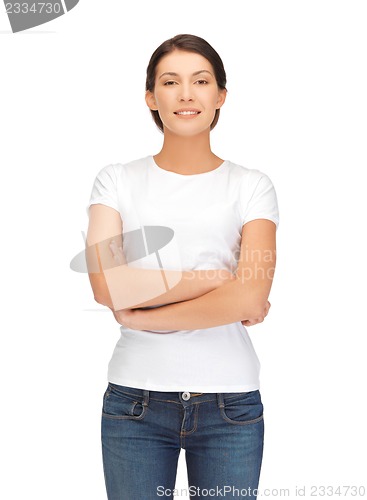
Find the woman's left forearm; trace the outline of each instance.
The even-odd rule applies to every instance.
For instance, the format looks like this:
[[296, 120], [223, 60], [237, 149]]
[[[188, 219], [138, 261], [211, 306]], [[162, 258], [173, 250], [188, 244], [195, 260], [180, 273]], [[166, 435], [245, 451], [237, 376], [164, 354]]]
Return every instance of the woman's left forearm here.
[[238, 280], [233, 280], [195, 299], [146, 310], [134, 309], [128, 319], [130, 324], [125, 325], [131, 328], [141, 330], [188, 330], [209, 328], [241, 321], [248, 318], [255, 318], [259, 313], [261, 307], [264, 307], [259, 296], [256, 291], [244, 288], [244, 285], [240, 285]]

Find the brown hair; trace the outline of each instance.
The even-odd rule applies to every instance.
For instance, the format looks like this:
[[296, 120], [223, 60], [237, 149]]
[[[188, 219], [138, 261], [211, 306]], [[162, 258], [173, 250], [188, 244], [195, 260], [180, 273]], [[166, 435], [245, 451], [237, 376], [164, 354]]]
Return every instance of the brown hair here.
[[[153, 92], [155, 87], [156, 69], [161, 58], [177, 49], [185, 51], [198, 53], [207, 59], [212, 65], [217, 84], [220, 89], [226, 89], [226, 75], [222, 60], [219, 55], [207, 41], [200, 37], [188, 34], [180, 34], [163, 42], [153, 53], [147, 67], [146, 90]], [[164, 132], [163, 124], [157, 110], [150, 110], [154, 121], [161, 132]], [[210, 131], [214, 128], [218, 121], [221, 109], [217, 109], [212, 124], [211, 122]]]

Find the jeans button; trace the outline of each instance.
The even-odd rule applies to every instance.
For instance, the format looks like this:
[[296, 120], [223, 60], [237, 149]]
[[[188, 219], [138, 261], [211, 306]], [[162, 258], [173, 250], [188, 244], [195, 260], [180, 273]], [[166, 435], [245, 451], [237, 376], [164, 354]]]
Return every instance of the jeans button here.
[[182, 399], [186, 401], [190, 399], [190, 392], [183, 392], [182, 395]]

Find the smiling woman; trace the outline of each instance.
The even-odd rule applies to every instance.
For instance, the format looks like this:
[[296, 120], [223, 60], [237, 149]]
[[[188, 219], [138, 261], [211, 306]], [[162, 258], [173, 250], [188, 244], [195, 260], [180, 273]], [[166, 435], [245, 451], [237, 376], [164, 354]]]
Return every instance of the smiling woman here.
[[[220, 115], [220, 108], [224, 102], [227, 93], [226, 84], [226, 75], [222, 61], [218, 53], [202, 38], [189, 35], [180, 35], [163, 43], [152, 55], [147, 69], [146, 88], [147, 95], [146, 99], [154, 121], [161, 132], [164, 132], [164, 126], [161, 115], [161, 108], [158, 113], [157, 99], [159, 100], [159, 90], [161, 86], [182, 88], [183, 85], [201, 87], [209, 86], [211, 91], [215, 90], [220, 99], [214, 106], [214, 115], [209, 125], [211, 130], [216, 126]], [[197, 68], [192, 72], [192, 63], [195, 57]], [[170, 77], [176, 77], [173, 81]], [[204, 76], [205, 80], [199, 79]]]
[[[109, 500], [156, 498], [158, 486], [173, 492], [180, 449], [185, 447], [189, 486], [201, 488], [222, 488], [227, 485], [250, 492], [246, 498], [255, 499], [261, 467], [264, 431], [263, 409], [259, 387], [260, 364], [246, 327], [262, 322], [269, 312], [269, 297], [275, 269], [276, 232], [279, 222], [277, 199], [273, 184], [266, 174], [215, 155], [210, 147], [210, 133], [216, 125], [227, 95], [226, 75], [221, 58], [211, 45], [200, 37], [184, 34], [165, 41], [154, 51], [147, 68], [145, 100], [154, 121], [163, 136], [161, 152], [124, 163], [110, 164], [100, 170], [95, 180], [88, 207], [90, 219], [86, 244], [98, 248], [99, 273], [89, 272], [95, 299], [111, 308], [122, 332], [108, 366], [108, 385], [103, 399], [102, 418], [102, 446], [105, 481]], [[163, 244], [159, 244], [163, 228], [173, 236]]]
[[[190, 146], [198, 149], [197, 155], [202, 155], [202, 147], [200, 143], [208, 140], [208, 131], [212, 129], [218, 121], [219, 111], [225, 100], [227, 89], [219, 87], [213, 74], [215, 73], [211, 63], [200, 54], [179, 50], [175, 50], [165, 56], [158, 62], [156, 72], [160, 75], [152, 88], [147, 88], [146, 95], [146, 101], [153, 115], [153, 119], [166, 136], [171, 133], [175, 134], [175, 129], [179, 123], [177, 119], [192, 123], [189, 128], [184, 129], [179, 133], [191, 138], [194, 132], [196, 136], [195, 145], [190, 138]], [[202, 69], [192, 72], [193, 64]], [[181, 72], [169, 70], [169, 68], [181, 68]], [[191, 162], [194, 153], [191, 149]], [[203, 74], [207, 79], [201, 79]], [[188, 158], [183, 160], [188, 164]], [[184, 104], [178, 107], [178, 103]], [[180, 154], [185, 154], [182, 150]]]

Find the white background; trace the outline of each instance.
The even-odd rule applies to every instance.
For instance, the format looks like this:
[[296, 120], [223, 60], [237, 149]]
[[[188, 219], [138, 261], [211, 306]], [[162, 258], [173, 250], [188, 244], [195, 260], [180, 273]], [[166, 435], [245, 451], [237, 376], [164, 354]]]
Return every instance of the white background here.
[[[87, 231], [86, 207], [95, 176], [103, 166], [158, 153], [163, 141], [144, 101], [146, 68], [151, 54], [163, 41], [181, 32], [202, 36], [218, 51], [225, 65], [229, 93], [218, 124], [211, 134], [211, 148], [218, 156], [267, 173], [276, 187], [280, 211], [277, 270], [270, 300], [273, 306], [265, 322], [248, 330], [262, 364], [261, 389], [265, 412], [265, 447], [259, 490], [274, 489], [273, 496], [281, 496], [280, 488], [287, 489], [293, 499], [297, 488], [305, 487], [305, 498], [310, 498], [311, 486], [366, 485], [365, 337], [366, 227], [366, 188], [367, 76], [366, 72], [367, 10], [365, 1], [235, 1], [135, 2], [83, 0], [67, 15], [26, 32], [13, 34], [3, 9], [0, 16], [1, 92], [0, 136], [1, 178], [1, 401], [1, 454], [4, 458], [0, 496], [5, 499], [99, 500], [105, 498], [100, 441], [100, 412], [108, 365], [120, 329], [109, 310], [94, 302], [87, 275], [70, 271], [69, 262], [84, 246], [82, 231]], [[181, 449], [176, 489], [188, 488], [184, 455]], [[190, 498], [184, 491], [178, 498]]]

